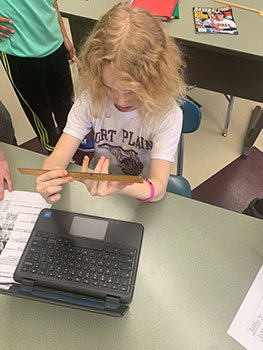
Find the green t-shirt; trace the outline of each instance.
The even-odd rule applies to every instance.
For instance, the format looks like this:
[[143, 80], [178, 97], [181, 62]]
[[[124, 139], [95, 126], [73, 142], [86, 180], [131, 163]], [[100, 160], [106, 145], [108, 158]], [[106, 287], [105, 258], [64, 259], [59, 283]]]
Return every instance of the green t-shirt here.
[[54, 0], [0, 0], [0, 16], [8, 18], [13, 21], [13, 25], [7, 25], [15, 30], [15, 34], [10, 34], [10, 39], [1, 37], [0, 50], [8, 54], [21, 57], [36, 57], [34, 58], [44, 57], [52, 53], [60, 47], [63, 42], [63, 38], [61, 33], [56, 10], [53, 6]]

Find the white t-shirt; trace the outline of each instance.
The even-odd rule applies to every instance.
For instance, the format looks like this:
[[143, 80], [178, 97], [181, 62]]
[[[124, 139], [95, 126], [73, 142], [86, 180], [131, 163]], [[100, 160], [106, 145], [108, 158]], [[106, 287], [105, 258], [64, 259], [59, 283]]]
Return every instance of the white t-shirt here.
[[74, 104], [68, 116], [67, 124], [63, 131], [68, 134], [75, 137], [81, 141], [93, 128], [94, 134], [95, 149], [93, 161], [93, 166], [96, 165], [101, 155], [103, 155], [110, 160], [110, 173], [130, 175], [141, 175], [147, 178], [149, 174], [151, 159], [158, 159], [173, 162], [180, 137], [182, 126], [182, 110], [175, 105], [170, 112], [152, 127], [143, 127], [141, 118], [136, 110], [126, 112], [122, 112], [118, 110], [110, 99], [108, 99], [108, 109], [110, 117], [105, 115], [98, 118], [92, 116], [90, 100], [81, 98], [77, 100]]

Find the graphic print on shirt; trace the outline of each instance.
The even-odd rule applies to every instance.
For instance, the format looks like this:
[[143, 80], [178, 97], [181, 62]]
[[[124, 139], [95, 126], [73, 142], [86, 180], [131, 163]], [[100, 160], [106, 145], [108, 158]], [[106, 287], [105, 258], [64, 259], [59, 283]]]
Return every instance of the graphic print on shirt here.
[[138, 153], [133, 150], [124, 150], [122, 147], [118, 146], [113, 146], [105, 143], [98, 146], [99, 148], [103, 148], [108, 150], [116, 159], [119, 164], [119, 166], [125, 175], [132, 175], [136, 176], [140, 175], [144, 167], [142, 162], [141, 161], [138, 156]]

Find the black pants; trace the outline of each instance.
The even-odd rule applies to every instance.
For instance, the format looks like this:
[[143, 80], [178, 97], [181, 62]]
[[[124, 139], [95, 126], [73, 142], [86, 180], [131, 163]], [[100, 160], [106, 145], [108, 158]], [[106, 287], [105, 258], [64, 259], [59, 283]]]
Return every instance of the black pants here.
[[[53, 149], [66, 123], [68, 114], [73, 102], [73, 86], [66, 51], [64, 44], [57, 50], [48, 56], [41, 58], [28, 58], [13, 56], [0, 52], [0, 57], [7, 74], [25, 113], [30, 123], [37, 135], [42, 147], [50, 153]], [[57, 131], [54, 122], [53, 115], [58, 127]]]

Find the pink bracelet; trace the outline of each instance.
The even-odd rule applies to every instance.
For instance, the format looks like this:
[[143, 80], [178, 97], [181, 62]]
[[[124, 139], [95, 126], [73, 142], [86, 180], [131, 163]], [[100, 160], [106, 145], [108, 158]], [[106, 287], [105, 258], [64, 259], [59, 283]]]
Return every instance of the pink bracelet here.
[[151, 193], [150, 194], [149, 198], [145, 199], [146, 200], [139, 199], [137, 198], [138, 201], [143, 202], [147, 202], [151, 200], [154, 196], [155, 192], [154, 186], [153, 186], [152, 182], [147, 179], [142, 179], [149, 184]]

